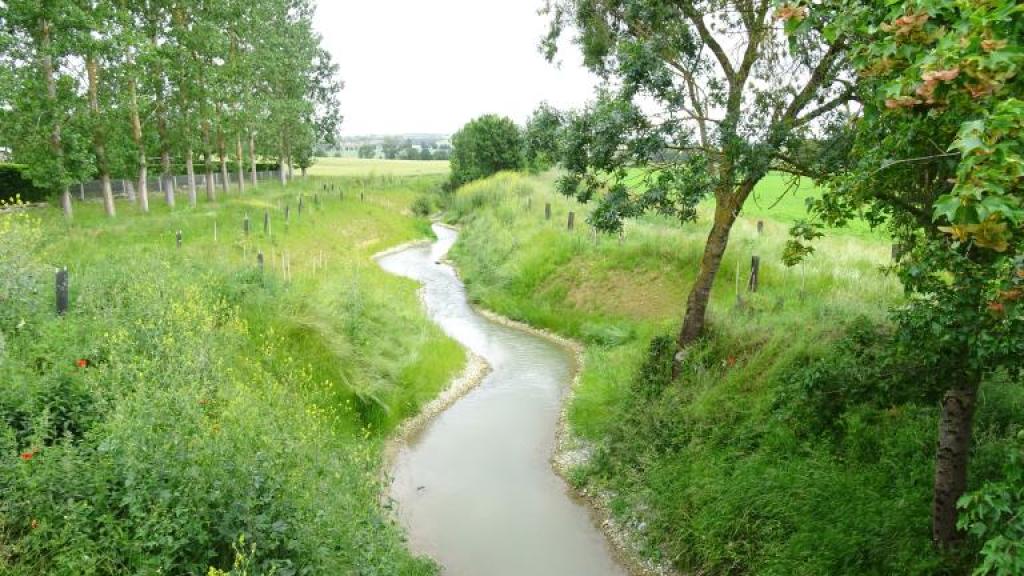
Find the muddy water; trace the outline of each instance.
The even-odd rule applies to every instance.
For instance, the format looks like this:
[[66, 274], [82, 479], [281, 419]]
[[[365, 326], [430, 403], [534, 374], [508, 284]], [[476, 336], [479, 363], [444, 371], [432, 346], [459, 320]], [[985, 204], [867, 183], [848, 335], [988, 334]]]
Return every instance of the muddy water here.
[[398, 452], [393, 471], [392, 497], [398, 502], [400, 519], [408, 532], [412, 549], [437, 560], [451, 576], [591, 576], [624, 575], [586, 506], [571, 498], [565, 483], [549, 467], [561, 402], [574, 373], [572, 353], [545, 339], [491, 321], [474, 312], [467, 302], [465, 289], [450, 266], [439, 263], [456, 240], [455, 231], [435, 225], [438, 241], [430, 246], [417, 246], [378, 260], [386, 271], [420, 281], [424, 286], [424, 300], [431, 318], [456, 340], [488, 362], [493, 369], [480, 385], [434, 420]]

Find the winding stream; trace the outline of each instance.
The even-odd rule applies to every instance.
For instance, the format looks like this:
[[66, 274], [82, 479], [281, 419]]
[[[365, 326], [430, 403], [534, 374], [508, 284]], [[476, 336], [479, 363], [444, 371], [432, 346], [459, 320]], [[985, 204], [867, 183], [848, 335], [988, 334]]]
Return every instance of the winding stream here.
[[586, 576], [625, 575], [587, 507], [572, 498], [565, 484], [550, 467], [561, 404], [575, 368], [571, 352], [546, 339], [490, 320], [475, 312], [468, 303], [464, 286], [450, 266], [440, 263], [458, 236], [450, 228], [434, 225], [437, 243], [415, 246], [377, 260], [386, 271], [422, 282], [423, 296], [430, 317], [454, 339], [489, 363], [492, 369], [480, 385], [441, 414], [400, 449], [395, 459], [391, 495], [399, 504], [399, 518], [408, 532], [412, 550], [430, 556], [443, 565], [445, 574], [456, 576]]

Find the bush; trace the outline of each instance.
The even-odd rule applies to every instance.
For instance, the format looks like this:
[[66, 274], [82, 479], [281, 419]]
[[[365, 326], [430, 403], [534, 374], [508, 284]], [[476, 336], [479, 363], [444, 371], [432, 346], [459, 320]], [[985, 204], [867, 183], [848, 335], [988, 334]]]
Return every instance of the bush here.
[[11, 202], [18, 198], [24, 202], [42, 202], [47, 200], [50, 195], [49, 191], [35, 186], [24, 174], [25, 166], [14, 164], [0, 163], [0, 202]]
[[420, 195], [412, 202], [411, 209], [414, 214], [421, 217], [428, 217], [435, 209], [433, 199], [426, 195]]
[[523, 139], [521, 131], [512, 120], [494, 115], [485, 115], [470, 122], [454, 135], [452, 141], [454, 149], [450, 156], [451, 166], [450, 188], [455, 189], [472, 181], [481, 179], [506, 170], [520, 170], [523, 166]]

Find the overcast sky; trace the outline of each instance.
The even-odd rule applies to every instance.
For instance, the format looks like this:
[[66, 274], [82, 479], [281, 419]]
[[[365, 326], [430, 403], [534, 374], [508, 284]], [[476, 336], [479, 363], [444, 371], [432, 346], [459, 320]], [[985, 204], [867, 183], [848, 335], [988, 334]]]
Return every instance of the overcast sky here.
[[536, 47], [546, 28], [546, 18], [537, 14], [544, 0], [319, 0], [316, 26], [338, 65], [346, 87], [341, 96], [344, 117], [343, 136], [423, 132], [452, 133], [475, 116], [487, 113], [500, 113], [522, 123], [540, 102], [545, 101], [562, 108], [580, 105], [591, 96], [594, 78], [582, 68], [578, 50], [570, 46], [559, 53], [560, 67], [548, 63]]

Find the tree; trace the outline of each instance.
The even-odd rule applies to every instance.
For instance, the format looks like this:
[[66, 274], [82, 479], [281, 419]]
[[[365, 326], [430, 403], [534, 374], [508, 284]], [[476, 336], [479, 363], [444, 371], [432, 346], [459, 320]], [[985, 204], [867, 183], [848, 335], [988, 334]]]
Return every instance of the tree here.
[[[593, 105], [568, 119], [563, 162], [569, 174], [560, 180], [559, 190], [584, 202], [599, 199], [590, 223], [603, 232], [619, 232], [624, 219], [652, 210], [687, 221], [696, 219], [698, 204], [709, 192], [714, 201], [714, 218], [677, 340], [680, 350], [675, 363], [678, 374], [687, 347], [703, 335], [712, 287], [728, 244], [731, 229], [757, 183], [770, 171], [808, 174], [801, 160], [800, 147], [816, 126], [852, 98], [843, 74], [847, 38], [825, 27], [830, 20], [826, 11], [773, 11], [772, 0], [624, 0], [612, 3], [595, 0], [548, 0], [547, 11], [551, 17], [551, 31], [545, 43], [549, 57], [554, 58], [558, 39], [569, 25], [576, 29], [586, 65], [605, 80]], [[633, 190], [627, 184], [627, 169], [643, 168], [644, 190]], [[782, 26], [803, 28], [807, 33], [788, 41]]]
[[517, 170], [523, 167], [522, 151], [523, 147], [521, 131], [511, 119], [494, 115], [485, 115], [469, 122], [452, 137], [453, 149], [451, 156], [451, 171], [450, 188], [455, 189], [471, 181], [483, 178], [504, 170]]
[[526, 165], [533, 171], [543, 171], [549, 169], [556, 163], [560, 153], [560, 140], [563, 121], [562, 115], [556, 108], [544, 103], [536, 109], [527, 123], [524, 133], [524, 152]]
[[73, 3], [18, 0], [9, 2], [4, 16], [6, 43], [13, 53], [5, 56], [15, 67], [10, 78], [15, 83], [8, 92], [13, 111], [6, 115], [5, 137], [10, 143], [15, 160], [28, 164], [27, 174], [34, 184], [59, 196], [65, 216], [70, 219], [72, 215], [71, 197], [68, 188], [73, 182], [80, 182], [92, 169], [88, 151], [89, 127], [82, 120], [90, 116], [77, 92], [75, 79], [68, 72], [67, 61], [74, 51], [74, 36], [65, 32], [81, 30], [85, 14]]
[[375, 158], [377, 154], [377, 150], [375, 145], [369, 144], [364, 144], [358, 147], [358, 157], [362, 159], [370, 159]]
[[[933, 539], [943, 547], [957, 542], [957, 502], [965, 492], [978, 385], [996, 373], [1008, 373], [1014, 379], [1024, 374], [1024, 137], [1024, 50], [1024, 6], [1010, 0], [983, 2], [920, 0], [851, 2], [834, 1], [835, 28], [854, 39], [852, 53], [863, 110], [849, 143], [849, 160], [844, 170], [832, 176], [827, 194], [811, 207], [825, 224], [840, 224], [863, 212], [876, 226], [887, 222], [905, 252], [896, 269], [908, 294], [908, 302], [895, 311], [899, 345], [909, 354], [926, 361], [932, 374], [941, 375], [941, 405], [933, 500]], [[809, 251], [797, 237], [787, 254], [796, 257]], [[792, 5], [792, 10], [807, 10], [806, 6]]]

